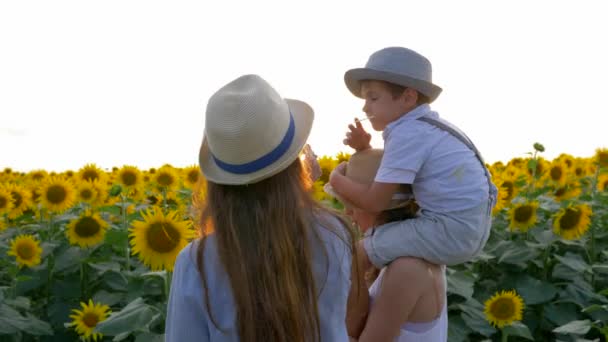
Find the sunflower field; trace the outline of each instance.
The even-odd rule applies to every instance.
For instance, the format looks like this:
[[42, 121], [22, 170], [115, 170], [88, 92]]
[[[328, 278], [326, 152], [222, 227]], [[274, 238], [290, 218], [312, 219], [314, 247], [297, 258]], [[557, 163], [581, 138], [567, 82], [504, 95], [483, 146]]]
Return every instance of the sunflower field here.
[[[182, 168], [165, 165], [147, 170], [128, 165], [105, 171], [94, 164], [87, 164], [77, 171], [53, 172], [35, 170], [25, 173], [5, 168], [0, 174], [0, 341], [163, 341], [164, 323], [174, 261], [180, 250], [198, 235], [197, 210], [205, 195], [205, 183], [197, 166]], [[608, 149], [600, 148], [593, 157], [576, 157], [564, 154], [552, 160], [542, 158], [543, 146], [536, 143], [529, 156], [488, 165], [499, 191], [499, 201], [494, 210], [493, 230], [482, 254], [470, 262], [448, 268], [449, 341], [607, 341], [608, 334]], [[341, 205], [322, 191], [330, 172], [340, 162], [349, 159], [348, 153], [319, 158], [323, 173], [314, 188], [316, 199], [339, 210]]]

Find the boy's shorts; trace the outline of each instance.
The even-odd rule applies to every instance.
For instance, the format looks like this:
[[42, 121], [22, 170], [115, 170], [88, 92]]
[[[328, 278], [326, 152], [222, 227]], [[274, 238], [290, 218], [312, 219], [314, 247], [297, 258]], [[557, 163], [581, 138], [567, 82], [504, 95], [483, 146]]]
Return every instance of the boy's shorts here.
[[392, 222], [375, 228], [372, 233], [364, 237], [364, 248], [372, 264], [379, 268], [402, 256], [418, 257], [440, 265], [454, 265], [469, 261], [480, 253], [488, 239], [492, 223], [491, 206], [491, 201], [485, 201], [472, 209], [446, 213], [439, 213], [421, 209], [418, 217], [402, 221]]

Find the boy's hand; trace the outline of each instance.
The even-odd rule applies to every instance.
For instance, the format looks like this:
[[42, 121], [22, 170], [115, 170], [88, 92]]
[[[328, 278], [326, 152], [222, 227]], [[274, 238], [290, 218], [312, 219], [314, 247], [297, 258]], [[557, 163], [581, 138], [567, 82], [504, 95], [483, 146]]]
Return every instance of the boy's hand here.
[[331, 172], [329, 177], [329, 181], [332, 186], [335, 184], [335, 182], [331, 180], [337, 176], [335, 175], [340, 175], [345, 176], [346, 172], [347, 164], [346, 162], [342, 162], [336, 166]]
[[360, 151], [371, 148], [370, 142], [371, 140], [371, 134], [366, 132], [358, 119], [355, 119], [355, 124], [349, 124], [348, 128], [350, 131], [346, 133], [346, 138], [342, 141], [345, 145], [349, 146], [357, 151]]

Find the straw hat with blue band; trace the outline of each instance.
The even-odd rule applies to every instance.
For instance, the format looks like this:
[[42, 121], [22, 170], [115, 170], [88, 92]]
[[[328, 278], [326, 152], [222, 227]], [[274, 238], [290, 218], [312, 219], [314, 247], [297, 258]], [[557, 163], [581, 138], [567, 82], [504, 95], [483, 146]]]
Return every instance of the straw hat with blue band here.
[[309, 136], [315, 114], [309, 105], [301, 101], [282, 98], [267, 81], [256, 75], [246, 75], [238, 78], [224, 86], [211, 96], [207, 104], [204, 137], [199, 153], [199, 164], [206, 179], [218, 184], [240, 185], [256, 183], [278, 173], [288, 167], [299, 155]]

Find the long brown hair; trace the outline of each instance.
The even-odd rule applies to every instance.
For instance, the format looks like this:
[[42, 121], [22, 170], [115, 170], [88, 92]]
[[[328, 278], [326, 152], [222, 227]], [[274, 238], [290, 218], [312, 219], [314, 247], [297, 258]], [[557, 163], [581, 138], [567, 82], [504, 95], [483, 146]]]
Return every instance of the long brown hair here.
[[[206, 233], [213, 231], [216, 237], [219, 258], [229, 278], [236, 306], [238, 333], [241, 341], [288, 341], [299, 342], [320, 340], [320, 324], [318, 312], [317, 299], [324, 284], [317, 284], [313, 276], [311, 244], [317, 242], [322, 246], [321, 239], [312, 224], [323, 210], [314, 200], [310, 193], [312, 185], [309, 174], [310, 170], [298, 158], [287, 168], [274, 176], [254, 184], [244, 185], [222, 185], [208, 182], [206, 202], [201, 214], [201, 227]], [[202, 258], [206, 242], [204, 235], [197, 249], [197, 265], [202, 279], [208, 311], [215, 326], [220, 330], [209, 305], [209, 295]], [[338, 227], [322, 224], [325, 229], [333, 230], [354, 251], [354, 231], [346, 224], [348, 236], [338, 233]], [[327, 259], [327, 251], [323, 249]]]

